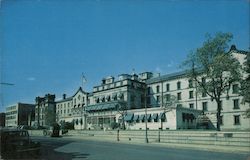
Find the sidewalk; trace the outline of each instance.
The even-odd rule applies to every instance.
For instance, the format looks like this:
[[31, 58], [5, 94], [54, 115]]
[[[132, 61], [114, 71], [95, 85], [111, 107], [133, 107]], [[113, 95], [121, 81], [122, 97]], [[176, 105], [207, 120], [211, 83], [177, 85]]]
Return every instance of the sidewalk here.
[[149, 141], [149, 143], [145, 143], [145, 141], [141, 140], [137, 140], [133, 139], [129, 140], [120, 139], [120, 141], [116, 141], [118, 140], [113, 138], [108, 137], [100, 136], [102, 137], [95, 136], [91, 136], [73, 135], [66, 135], [62, 137], [65, 138], [80, 139], [84, 140], [97, 141], [107, 142], [116, 143], [130, 144], [137, 145], [149, 146], [162, 147], [171, 148], [190, 149], [208, 151], [218, 152], [233, 153], [246, 153], [250, 154], [250, 147], [245, 147], [227, 146], [209, 145], [205, 145], [187, 144], [167, 143], [155, 142]]

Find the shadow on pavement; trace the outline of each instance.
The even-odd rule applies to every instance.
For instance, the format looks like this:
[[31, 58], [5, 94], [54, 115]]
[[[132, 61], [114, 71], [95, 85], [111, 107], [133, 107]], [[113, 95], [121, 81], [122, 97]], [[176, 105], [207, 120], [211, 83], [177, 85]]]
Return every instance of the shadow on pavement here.
[[63, 140], [62, 141], [60, 137], [57, 138], [43, 137], [33, 137], [33, 140], [41, 143], [41, 148], [39, 153], [34, 153], [30, 152], [18, 154], [14, 152], [13, 153], [3, 154], [0, 157], [0, 159], [10, 160], [13, 159], [35, 160], [70, 160], [74, 158], [84, 159], [88, 158], [89, 154], [78, 153], [78, 152], [67, 153], [55, 151], [55, 149], [73, 142], [74, 141], [66, 140], [68, 141]]

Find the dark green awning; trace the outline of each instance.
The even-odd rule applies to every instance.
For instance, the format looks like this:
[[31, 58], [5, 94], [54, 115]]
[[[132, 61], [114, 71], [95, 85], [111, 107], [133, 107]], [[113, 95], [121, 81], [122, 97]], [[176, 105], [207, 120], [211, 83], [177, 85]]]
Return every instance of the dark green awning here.
[[166, 118], [165, 113], [160, 113], [159, 119], [165, 119]]
[[158, 113], [154, 113], [152, 116], [152, 119], [157, 119], [158, 117]]
[[139, 116], [139, 120], [144, 120], [145, 119], [145, 115], [144, 114]]
[[150, 120], [151, 116], [151, 114], [147, 114], [147, 120]]
[[134, 115], [132, 112], [131, 114], [129, 114], [125, 115], [124, 120], [127, 121], [132, 121], [132, 119]]
[[139, 119], [139, 115], [134, 115], [133, 120], [133, 121], [137, 121]]

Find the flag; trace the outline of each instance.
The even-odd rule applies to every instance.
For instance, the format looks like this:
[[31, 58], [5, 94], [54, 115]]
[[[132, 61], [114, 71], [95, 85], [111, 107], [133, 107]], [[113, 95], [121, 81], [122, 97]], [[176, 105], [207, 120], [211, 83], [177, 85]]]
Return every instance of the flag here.
[[87, 80], [83, 73], [82, 74], [82, 83], [86, 83], [87, 81]]

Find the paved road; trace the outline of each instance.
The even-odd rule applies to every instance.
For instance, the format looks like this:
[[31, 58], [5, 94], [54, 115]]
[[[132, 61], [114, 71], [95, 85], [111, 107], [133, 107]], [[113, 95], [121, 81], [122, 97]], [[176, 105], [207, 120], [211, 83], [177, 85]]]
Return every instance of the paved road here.
[[225, 153], [206, 151], [201, 151], [189, 149], [183, 149], [160, 147], [144, 145], [136, 145], [116, 143], [82, 140], [78, 139], [62, 138], [36, 137], [31, 137], [35, 140], [41, 142], [42, 145], [41, 154], [37, 159], [49, 159], [53, 160], [57, 159], [64, 160], [76, 159], [97, 160], [250, 160], [250, 154]]

